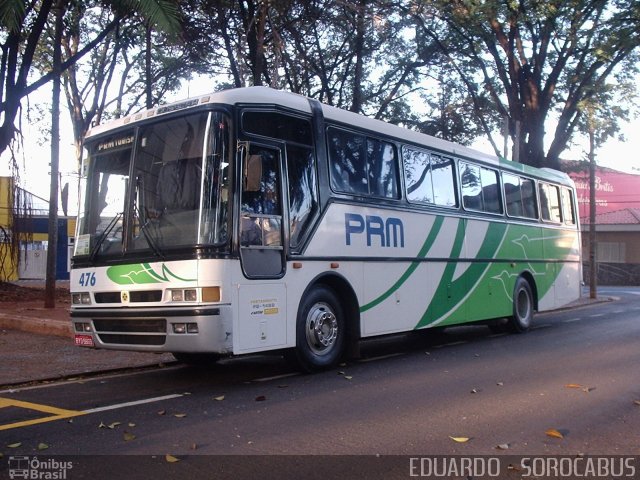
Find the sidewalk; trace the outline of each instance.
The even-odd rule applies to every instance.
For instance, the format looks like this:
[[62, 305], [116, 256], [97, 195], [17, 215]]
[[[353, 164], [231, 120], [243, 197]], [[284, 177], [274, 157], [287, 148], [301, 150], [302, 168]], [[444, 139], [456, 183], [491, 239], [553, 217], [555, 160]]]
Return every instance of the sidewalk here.
[[[44, 309], [44, 295], [42, 300], [12, 301], [0, 301], [0, 388], [34, 381], [51, 380], [97, 372], [113, 371], [118, 369], [143, 367], [174, 362], [173, 355], [166, 353], [162, 354], [101, 350], [78, 347], [74, 346], [69, 311], [69, 298], [59, 298], [54, 309]], [[586, 296], [562, 309], [579, 307], [611, 300], [608, 296], [593, 300]], [[37, 288], [43, 292], [41, 285], [28, 283], [29, 288]]]
[[100, 350], [78, 347], [74, 345], [69, 312], [69, 297], [63, 298], [58, 297], [55, 308], [51, 309], [44, 308], [44, 292], [39, 284], [29, 283], [28, 287], [42, 291], [42, 300], [8, 301], [0, 301], [0, 388], [34, 381], [51, 380], [96, 372], [103, 372], [127, 368], [143, 367], [174, 362], [173, 356], [167, 353], [163, 354]]

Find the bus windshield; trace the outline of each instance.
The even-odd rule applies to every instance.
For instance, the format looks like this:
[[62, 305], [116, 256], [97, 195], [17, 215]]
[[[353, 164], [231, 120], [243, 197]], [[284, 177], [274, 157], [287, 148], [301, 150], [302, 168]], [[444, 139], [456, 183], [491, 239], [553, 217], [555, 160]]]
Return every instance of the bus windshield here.
[[83, 183], [83, 198], [81, 204], [75, 254], [92, 258], [117, 256], [129, 252], [143, 253], [148, 251], [159, 256], [172, 249], [198, 245], [222, 245], [228, 240], [228, 218], [230, 154], [229, 145], [229, 124], [225, 115], [218, 112], [202, 112], [140, 126], [134, 130], [117, 134], [88, 143], [87, 171]]

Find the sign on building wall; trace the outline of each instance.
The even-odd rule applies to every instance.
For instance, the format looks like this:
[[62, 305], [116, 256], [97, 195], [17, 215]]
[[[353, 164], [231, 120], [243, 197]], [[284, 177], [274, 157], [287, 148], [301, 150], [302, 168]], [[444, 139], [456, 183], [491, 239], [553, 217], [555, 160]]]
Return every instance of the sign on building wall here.
[[[640, 208], [640, 175], [631, 174], [620, 172], [610, 169], [597, 167], [596, 172], [596, 198], [597, 214], [607, 213], [628, 208]], [[589, 213], [589, 172], [570, 172], [569, 174], [574, 181], [576, 185], [579, 207], [579, 215], [581, 218], [588, 217]]]

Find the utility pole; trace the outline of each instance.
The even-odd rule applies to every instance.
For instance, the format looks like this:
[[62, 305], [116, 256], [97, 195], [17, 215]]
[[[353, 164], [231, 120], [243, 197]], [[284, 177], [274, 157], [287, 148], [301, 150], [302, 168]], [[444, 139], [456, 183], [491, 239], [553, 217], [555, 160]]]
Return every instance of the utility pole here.
[[53, 75], [51, 141], [51, 161], [49, 210], [48, 227], [48, 241], [44, 308], [55, 308], [56, 268], [57, 261], [58, 215], [59, 148], [60, 140], [59, 112], [60, 102], [61, 78], [61, 48], [64, 7], [63, 9], [64, 0], [58, 0], [53, 8], [55, 19], [53, 50]]
[[590, 118], [588, 127], [589, 131], [589, 215], [590, 222], [589, 229], [589, 263], [590, 269], [589, 274], [590, 296], [591, 300], [597, 298], [597, 274], [596, 255], [597, 251], [596, 228], [596, 182], [595, 144], [595, 130], [593, 122]]

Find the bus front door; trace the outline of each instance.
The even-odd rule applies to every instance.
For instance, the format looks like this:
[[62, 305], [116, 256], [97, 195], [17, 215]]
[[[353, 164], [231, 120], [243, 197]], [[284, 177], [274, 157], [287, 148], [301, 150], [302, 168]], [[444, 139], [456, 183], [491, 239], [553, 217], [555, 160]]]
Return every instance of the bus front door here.
[[242, 182], [240, 228], [240, 254], [244, 274], [249, 278], [280, 278], [285, 270], [282, 211], [281, 153], [280, 149], [251, 143], [241, 147], [242, 171]]

